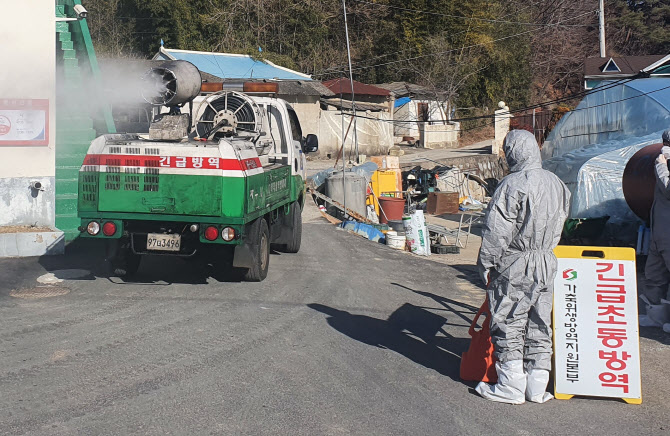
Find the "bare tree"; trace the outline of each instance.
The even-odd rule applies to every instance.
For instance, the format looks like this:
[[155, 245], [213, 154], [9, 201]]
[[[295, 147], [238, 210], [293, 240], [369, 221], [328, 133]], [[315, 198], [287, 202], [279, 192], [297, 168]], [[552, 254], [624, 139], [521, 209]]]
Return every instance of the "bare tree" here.
[[85, 0], [81, 3], [90, 11], [87, 20], [91, 34], [97, 53], [104, 57], [116, 58], [123, 57], [134, 57], [133, 52], [134, 42], [132, 36], [132, 27], [131, 18], [122, 17], [118, 17], [118, 12], [121, 5], [121, 0]]

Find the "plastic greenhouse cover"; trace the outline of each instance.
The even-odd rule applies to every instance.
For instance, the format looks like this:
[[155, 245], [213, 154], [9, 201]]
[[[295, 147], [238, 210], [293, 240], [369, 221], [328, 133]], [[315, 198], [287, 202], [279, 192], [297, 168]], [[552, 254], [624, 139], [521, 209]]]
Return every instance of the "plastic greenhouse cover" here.
[[633, 222], [638, 220], [625, 202], [622, 187], [622, 178], [626, 163], [635, 152], [648, 145], [661, 142], [662, 132], [670, 127], [670, 79], [653, 78], [636, 80], [587, 96], [570, 115], [563, 118], [549, 136], [543, 147], [543, 167], [559, 176], [573, 193], [570, 218], [594, 218], [610, 215], [610, 224]]
[[[566, 113], [549, 135], [542, 148], [542, 156], [543, 160], [559, 157], [586, 146], [624, 140], [628, 138], [635, 139], [670, 128], [670, 78], [651, 78], [630, 81], [608, 88], [613, 82], [606, 82], [585, 97], [573, 111]], [[606, 88], [599, 92], [598, 88]]]

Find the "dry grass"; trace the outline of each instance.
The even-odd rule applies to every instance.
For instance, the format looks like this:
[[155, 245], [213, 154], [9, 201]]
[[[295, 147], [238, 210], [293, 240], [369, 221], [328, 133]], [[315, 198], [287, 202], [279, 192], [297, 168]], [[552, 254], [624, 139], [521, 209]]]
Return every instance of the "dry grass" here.
[[489, 140], [493, 139], [495, 135], [495, 130], [493, 125], [488, 125], [480, 128], [469, 130], [463, 131], [459, 140], [459, 146], [462, 147], [471, 145], [482, 141]]

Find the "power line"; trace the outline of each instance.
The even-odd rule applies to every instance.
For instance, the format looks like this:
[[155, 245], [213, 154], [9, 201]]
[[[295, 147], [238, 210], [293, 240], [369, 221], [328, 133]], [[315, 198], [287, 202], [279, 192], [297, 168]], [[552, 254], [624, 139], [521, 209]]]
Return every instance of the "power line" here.
[[[368, 58], [352, 63], [353, 65], [357, 65], [361, 64], [386, 57], [396, 55], [399, 53], [395, 52], [393, 53], [388, 53]], [[343, 68], [348, 65], [343, 64], [333, 66], [323, 70], [321, 74], [325, 74], [329, 72], [341, 72], [344, 70], [339, 70], [339, 68]], [[450, 35], [448, 36], [453, 37], [468, 32], [468, 30], [464, 30]], [[412, 49], [406, 50], [400, 53], [415, 51]]]
[[[353, 68], [352, 71], [358, 71], [367, 69], [410, 61], [438, 55], [447, 54], [453, 52], [487, 45], [531, 33], [543, 28], [535, 28], [518, 33], [493, 40], [488, 42], [475, 44], [469, 46], [465, 46], [461, 48], [447, 50], [445, 51], [435, 52], [403, 59], [391, 61], [383, 63]], [[343, 70], [323, 70], [320, 72], [316, 72], [311, 75], [316, 76], [321, 76], [333, 73], [343, 73], [348, 72]], [[555, 26], [563, 22], [570, 21], [585, 15], [592, 13], [596, 11], [589, 11], [566, 19], [554, 25]]]
[[[573, 99], [582, 96], [586, 96], [601, 92], [631, 81], [636, 79], [638, 76], [631, 78], [621, 79], [595, 89], [584, 92], [577, 93], [567, 97], [545, 102], [535, 105], [508, 111], [504, 113], [469, 117], [457, 118], [446, 121], [455, 122], [470, 121], [501, 117], [560, 102]], [[571, 112], [579, 111], [596, 107], [604, 106], [640, 97], [669, 88], [667, 87], [619, 100], [592, 106], [572, 110]], [[433, 122], [435, 121], [403, 120], [385, 120], [359, 115], [355, 115], [358, 117], [386, 122], [396, 124], [424, 124]]]
[[[415, 9], [370, 2], [365, 0], [352, 0], [358, 3], [366, 4], [378, 7], [383, 7], [385, 8], [399, 10], [407, 12], [420, 13], [428, 15], [439, 16], [451, 18], [461, 19], [492, 23], [524, 25], [533, 26], [556, 26], [557, 24], [510, 21], [497, 19], [490, 19], [475, 17], [470, 17], [458, 15], [447, 14], [436, 12]], [[577, 25], [581, 27], [582, 25]]]
[[658, 92], [668, 89], [670, 89], [670, 84], [668, 86], [654, 90], [642, 93], [638, 95], [633, 96], [618, 100], [595, 105], [581, 108], [577, 108], [569, 112], [574, 112], [605, 106], [622, 102], [649, 95]]

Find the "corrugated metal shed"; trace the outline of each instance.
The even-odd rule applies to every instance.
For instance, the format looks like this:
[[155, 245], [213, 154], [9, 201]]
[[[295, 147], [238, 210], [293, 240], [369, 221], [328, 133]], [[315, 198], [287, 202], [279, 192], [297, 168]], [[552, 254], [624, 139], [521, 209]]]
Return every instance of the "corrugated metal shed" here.
[[379, 87], [388, 90], [394, 95], [396, 99], [404, 97], [415, 98], [429, 100], [435, 99], [436, 93], [423, 86], [406, 82], [393, 82], [375, 85]]
[[[353, 81], [354, 87], [354, 92], [356, 96], [390, 96], [390, 92], [386, 89], [371, 85], [368, 85], [357, 81]], [[322, 82], [328, 88], [336, 95], [352, 95], [350, 79], [344, 78], [339, 78]]]
[[208, 73], [226, 79], [258, 79], [311, 80], [311, 76], [283, 67], [274, 64], [268, 61], [257, 60], [247, 55], [205, 52], [161, 48], [159, 52], [154, 56], [153, 60], [185, 60], [191, 62], [202, 72]]

